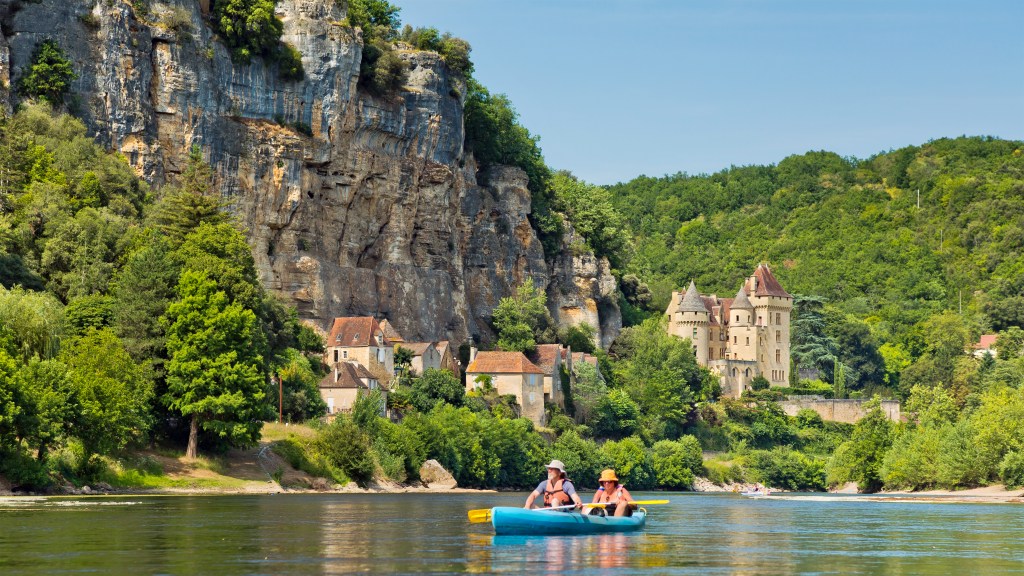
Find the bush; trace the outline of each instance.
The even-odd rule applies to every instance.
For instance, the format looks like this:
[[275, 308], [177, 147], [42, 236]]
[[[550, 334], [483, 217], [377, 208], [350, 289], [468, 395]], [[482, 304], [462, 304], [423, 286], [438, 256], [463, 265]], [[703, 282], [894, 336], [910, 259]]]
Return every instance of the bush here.
[[1018, 488], [1024, 486], [1024, 452], [1020, 451], [1014, 451], [1006, 454], [1000, 465], [1000, 477], [1004, 484], [1009, 488]]
[[163, 16], [161, 24], [167, 29], [173, 31], [183, 40], [191, 40], [192, 36], [193, 24], [190, 11], [180, 6], [174, 6], [167, 12]]
[[[302, 55], [300, 51], [290, 44], [282, 42], [277, 48], [275, 55], [275, 60], [277, 64], [279, 77], [285, 80], [292, 81], [301, 81], [304, 77], [304, 69], [302, 61]], [[311, 136], [311, 131], [307, 132], [300, 129], [299, 131]]]
[[716, 460], [711, 460], [703, 462], [703, 472], [706, 478], [713, 483], [719, 485], [724, 485], [730, 483], [738, 483], [746, 481], [746, 473], [742, 466], [738, 464], [732, 464]]
[[770, 389], [770, 384], [768, 380], [762, 375], [757, 375], [751, 382], [751, 389], [754, 391], [761, 391]]
[[754, 478], [765, 485], [794, 491], [822, 491], [826, 488], [825, 465], [824, 461], [810, 458], [787, 447], [777, 447], [769, 451], [755, 451], [750, 456], [748, 462]]
[[795, 417], [795, 420], [798, 427], [802, 429], [814, 428], [819, 429], [824, 426], [824, 422], [821, 416], [815, 411], [811, 409], [805, 408], [799, 410]]
[[634, 436], [617, 442], [609, 441], [602, 446], [603, 460], [609, 463], [615, 470], [622, 483], [633, 489], [648, 489], [655, 486], [656, 479], [650, 456], [641, 438]]
[[469, 43], [448, 33], [440, 34], [436, 28], [416, 28], [406, 25], [399, 38], [417, 49], [437, 52], [452, 71], [462, 79], [468, 78], [473, 70], [473, 65], [469, 57], [471, 50]]
[[568, 431], [559, 437], [552, 447], [552, 458], [560, 460], [566, 465], [566, 472], [577, 488], [596, 488], [599, 474], [603, 466], [601, 459], [602, 454], [593, 440], [584, 439], [575, 431]]
[[371, 452], [371, 443], [369, 437], [355, 424], [346, 418], [338, 417], [333, 423], [322, 431], [317, 440], [317, 450], [326, 457], [327, 461], [361, 486], [367, 483], [372, 479], [375, 467]]
[[381, 96], [396, 92], [405, 84], [408, 74], [408, 65], [397, 53], [391, 45], [383, 41], [374, 41], [364, 45], [360, 69], [359, 84], [374, 95]]
[[685, 436], [676, 441], [664, 440], [657, 442], [653, 445], [651, 458], [658, 486], [663, 488], [678, 489], [687, 489], [692, 488], [695, 475], [702, 470], [703, 458], [699, 442], [692, 436]]
[[450, 371], [427, 368], [421, 377], [417, 378], [413, 381], [410, 397], [410, 401], [415, 408], [421, 412], [428, 412], [441, 403], [446, 403], [457, 407], [463, 405], [465, 394], [465, 389], [459, 381]]
[[77, 78], [70, 61], [56, 42], [51, 39], [47, 39], [37, 46], [33, 55], [32, 62], [27, 73], [20, 79], [20, 92], [27, 97], [43, 99], [55, 107], [62, 104], [71, 82]]

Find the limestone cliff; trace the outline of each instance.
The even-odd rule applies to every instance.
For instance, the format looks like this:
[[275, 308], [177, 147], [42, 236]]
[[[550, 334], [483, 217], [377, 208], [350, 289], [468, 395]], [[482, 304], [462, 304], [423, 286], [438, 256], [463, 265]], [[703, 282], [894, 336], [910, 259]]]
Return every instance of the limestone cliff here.
[[[462, 86], [434, 52], [401, 51], [410, 66], [409, 81], [398, 94], [378, 99], [357, 87], [362, 44], [360, 31], [343, 25], [344, 7], [333, 0], [279, 0], [285, 40], [302, 52], [305, 80], [285, 82], [262, 60], [245, 65], [233, 64], [226, 48], [215, 39], [200, 2], [148, 3], [144, 14], [125, 0], [42, 0], [34, 3], [0, 0], [0, 77], [17, 80], [39, 42], [53, 37], [73, 61], [78, 78], [72, 88], [71, 106], [101, 143], [122, 152], [144, 177], [157, 184], [173, 179], [192, 145], [199, 145], [215, 171], [220, 189], [245, 227], [264, 283], [296, 304], [301, 316], [324, 325], [334, 316], [371, 314], [389, 319], [407, 339], [448, 339], [459, 342], [471, 335], [489, 341], [488, 317], [495, 303], [528, 277], [547, 289], [553, 314], [562, 325], [585, 321], [601, 328], [600, 341], [608, 346], [621, 324], [609, 267], [589, 254], [565, 252], [548, 263], [527, 218], [531, 206], [524, 173], [511, 167], [492, 167], [478, 185], [476, 163], [463, 151]], [[192, 24], [179, 22], [183, 13]]]

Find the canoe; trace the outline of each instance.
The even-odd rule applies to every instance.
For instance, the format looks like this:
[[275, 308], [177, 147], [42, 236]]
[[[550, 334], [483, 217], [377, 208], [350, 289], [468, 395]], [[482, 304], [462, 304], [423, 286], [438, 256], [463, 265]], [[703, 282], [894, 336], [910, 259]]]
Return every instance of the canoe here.
[[540, 509], [530, 510], [514, 507], [494, 507], [492, 511], [492, 524], [497, 535], [549, 535], [588, 534], [635, 531], [645, 527], [646, 511], [641, 508], [628, 517], [608, 517], [587, 515], [573, 511], [546, 510]]

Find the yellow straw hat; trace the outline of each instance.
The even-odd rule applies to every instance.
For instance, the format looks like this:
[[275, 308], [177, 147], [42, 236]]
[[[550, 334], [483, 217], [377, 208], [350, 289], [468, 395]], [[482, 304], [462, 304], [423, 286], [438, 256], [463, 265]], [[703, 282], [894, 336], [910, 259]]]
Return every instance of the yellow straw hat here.
[[618, 482], [619, 480], [616, 475], [614, 469], [606, 469], [601, 472], [599, 480], [599, 484], [601, 482], [611, 481]]

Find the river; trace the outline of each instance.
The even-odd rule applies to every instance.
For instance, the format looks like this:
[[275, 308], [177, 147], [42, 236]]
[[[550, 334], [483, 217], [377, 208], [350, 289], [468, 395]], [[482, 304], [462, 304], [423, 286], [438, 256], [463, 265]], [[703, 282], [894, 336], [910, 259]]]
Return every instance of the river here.
[[734, 495], [652, 493], [633, 496], [671, 499], [668, 505], [650, 506], [647, 529], [633, 534], [562, 537], [496, 537], [488, 524], [469, 524], [467, 510], [498, 505], [521, 505], [526, 494], [443, 494], [353, 495], [289, 494], [254, 496], [164, 496], [0, 499], [0, 574], [317, 574], [445, 572], [556, 572], [584, 574], [975, 574], [1024, 573], [1024, 507], [1019, 505], [941, 504], [918, 502], [876, 502], [848, 496], [788, 496], [766, 499], [748, 499]]

